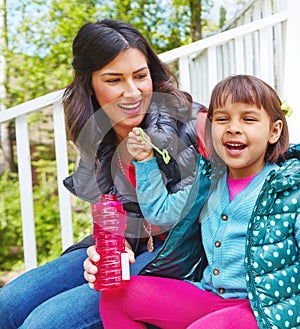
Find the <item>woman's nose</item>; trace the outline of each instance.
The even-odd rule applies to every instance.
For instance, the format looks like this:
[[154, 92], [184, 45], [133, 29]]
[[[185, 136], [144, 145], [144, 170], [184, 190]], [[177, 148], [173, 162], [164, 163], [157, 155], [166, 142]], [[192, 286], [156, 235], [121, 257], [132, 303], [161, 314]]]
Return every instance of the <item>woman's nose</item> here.
[[134, 81], [130, 80], [125, 83], [123, 93], [124, 97], [133, 97], [141, 94], [141, 92], [137, 86]]

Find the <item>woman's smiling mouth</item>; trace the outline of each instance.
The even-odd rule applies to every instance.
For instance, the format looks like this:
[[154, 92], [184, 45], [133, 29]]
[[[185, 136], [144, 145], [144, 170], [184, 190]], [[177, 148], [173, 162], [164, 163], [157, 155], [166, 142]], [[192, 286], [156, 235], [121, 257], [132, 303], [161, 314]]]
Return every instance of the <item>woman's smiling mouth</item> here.
[[138, 100], [140, 101], [132, 103], [128, 103], [118, 104], [118, 105], [122, 110], [125, 114], [134, 115], [140, 112], [142, 101], [143, 100]]

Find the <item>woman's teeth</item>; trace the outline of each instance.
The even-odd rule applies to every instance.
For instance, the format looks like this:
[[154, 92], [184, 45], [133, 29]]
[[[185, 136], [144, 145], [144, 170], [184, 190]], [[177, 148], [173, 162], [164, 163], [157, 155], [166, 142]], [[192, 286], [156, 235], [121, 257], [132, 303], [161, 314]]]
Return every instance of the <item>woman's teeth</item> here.
[[119, 106], [122, 107], [124, 109], [128, 110], [137, 108], [140, 104], [140, 102], [133, 104], [123, 104]]

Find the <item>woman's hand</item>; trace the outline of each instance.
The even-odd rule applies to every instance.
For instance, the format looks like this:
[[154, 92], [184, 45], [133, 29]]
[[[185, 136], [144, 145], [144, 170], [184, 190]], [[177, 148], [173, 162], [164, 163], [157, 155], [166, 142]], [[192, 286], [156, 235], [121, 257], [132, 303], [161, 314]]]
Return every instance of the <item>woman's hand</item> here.
[[[127, 147], [128, 151], [133, 158], [140, 162], [146, 161], [152, 159], [154, 156], [153, 148], [141, 138], [139, 129], [135, 127], [132, 130], [128, 135], [127, 143]], [[150, 140], [150, 137], [144, 133], [144, 138]]]
[[96, 265], [94, 265], [94, 263], [99, 261], [100, 259], [100, 255], [96, 252], [96, 248], [95, 245], [94, 245], [87, 248], [87, 253], [88, 257], [83, 263], [85, 271], [84, 272], [84, 277], [88, 282], [90, 288], [94, 289], [94, 283], [96, 279], [95, 274], [97, 273], [98, 269]]
[[[100, 259], [100, 255], [97, 253], [95, 245], [94, 245], [87, 248], [87, 253], [88, 257], [84, 262], [84, 277], [87, 282], [88, 280], [88, 284], [90, 288], [94, 289], [94, 283], [96, 279], [95, 274], [97, 273], [98, 269], [96, 265], [94, 263], [98, 262]], [[127, 240], [125, 240], [125, 249], [126, 251], [129, 255], [129, 261], [131, 264], [135, 262], [134, 252], [133, 252], [131, 247]]]
[[129, 257], [129, 263], [131, 264], [135, 263], [135, 255], [133, 251], [131, 246], [127, 240], [125, 238], [125, 251], [128, 253]]

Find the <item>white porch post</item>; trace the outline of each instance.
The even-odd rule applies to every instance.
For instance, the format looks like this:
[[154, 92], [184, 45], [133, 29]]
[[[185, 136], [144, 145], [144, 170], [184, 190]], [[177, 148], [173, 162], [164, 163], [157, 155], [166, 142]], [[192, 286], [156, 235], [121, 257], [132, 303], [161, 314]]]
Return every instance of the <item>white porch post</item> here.
[[63, 106], [60, 100], [54, 103], [53, 109], [54, 129], [55, 142], [56, 158], [57, 174], [58, 186], [59, 204], [61, 224], [62, 244], [62, 249], [63, 251], [68, 247], [73, 244], [73, 240], [72, 217], [70, 195], [69, 191], [63, 186], [63, 179], [67, 177], [69, 173], [68, 170], [68, 158], [67, 139], [65, 125], [64, 111]]
[[26, 115], [21, 115], [16, 118], [16, 139], [17, 145], [18, 167], [20, 190], [21, 211], [22, 221], [23, 240], [24, 252], [24, 258], [26, 270], [28, 270], [37, 267], [37, 261], [36, 238], [35, 232], [34, 211], [33, 195], [31, 166], [30, 143], [29, 136], [27, 119]]
[[299, 20], [300, 6], [300, 0], [288, 0], [288, 18], [287, 23], [286, 46], [285, 56], [284, 83], [284, 96], [282, 97], [289, 105], [294, 110], [291, 116], [287, 118], [290, 132], [290, 143], [300, 143], [300, 105], [299, 89], [300, 67], [300, 62], [299, 58], [300, 54], [300, 24]]

